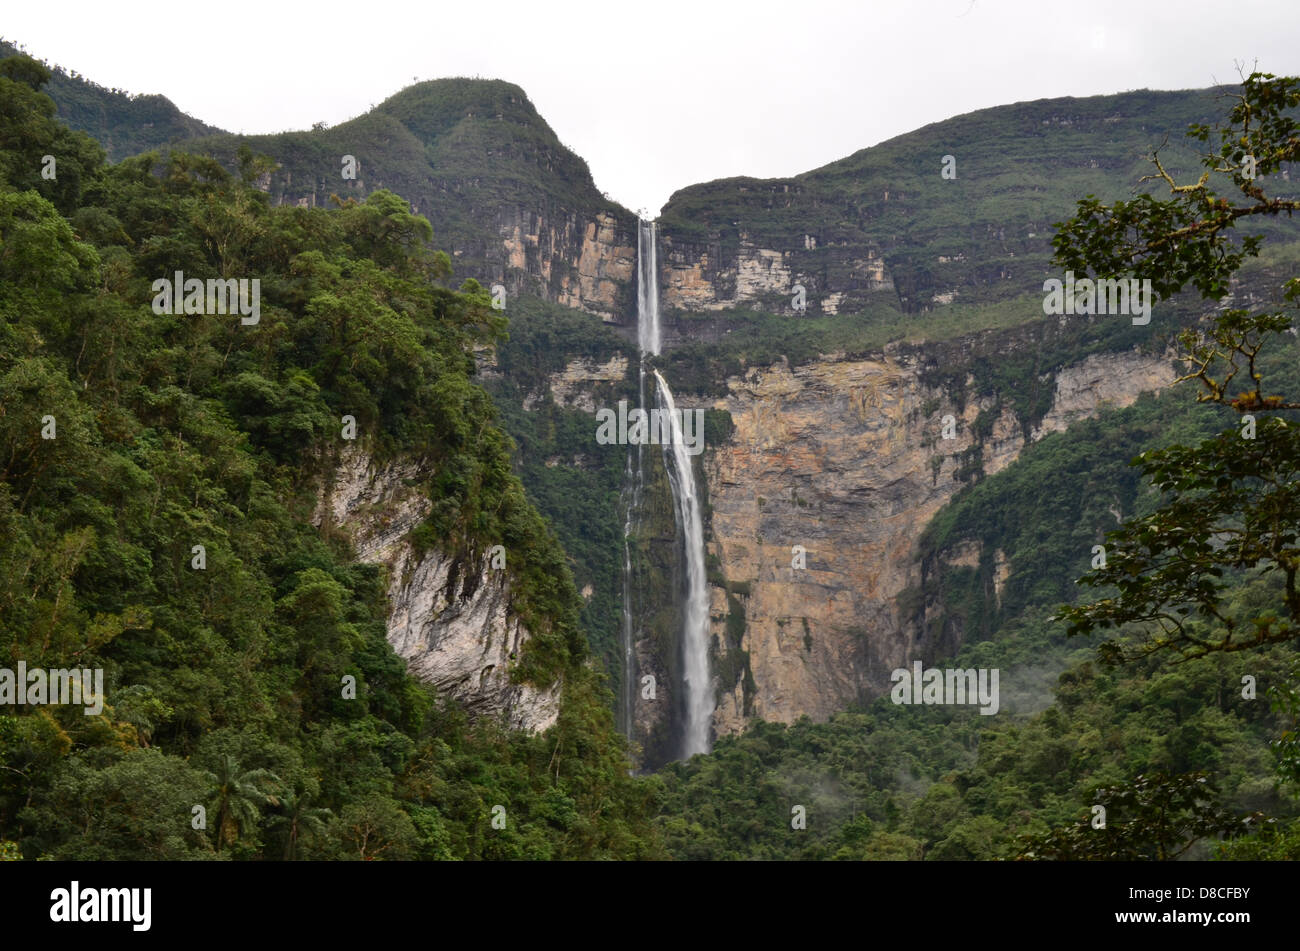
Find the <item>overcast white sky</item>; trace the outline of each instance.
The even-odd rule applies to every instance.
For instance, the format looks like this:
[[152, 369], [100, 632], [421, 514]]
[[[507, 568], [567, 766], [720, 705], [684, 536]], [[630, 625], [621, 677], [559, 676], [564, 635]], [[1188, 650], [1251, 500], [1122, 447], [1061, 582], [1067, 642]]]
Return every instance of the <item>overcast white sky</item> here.
[[176, 3], [66, 2], [7, 4], [0, 33], [38, 57], [77, 71], [105, 86], [166, 95], [185, 112], [233, 132], [273, 132], [347, 120], [418, 79], [464, 75], [506, 79], [521, 85], [561, 139], [589, 162], [597, 186], [628, 207], [656, 212], [678, 187], [731, 175], [780, 176], [806, 171], [925, 124], [983, 107], [1044, 97], [1200, 87], [1236, 79], [1235, 61], [1278, 74], [1300, 74], [1300, 4], [1295, 0], [1180, 0], [1174, 3], [1143, 0], [792, 0], [671, 0], [568, 2], [561, 0], [462, 0], [451, 6], [426, 0]]

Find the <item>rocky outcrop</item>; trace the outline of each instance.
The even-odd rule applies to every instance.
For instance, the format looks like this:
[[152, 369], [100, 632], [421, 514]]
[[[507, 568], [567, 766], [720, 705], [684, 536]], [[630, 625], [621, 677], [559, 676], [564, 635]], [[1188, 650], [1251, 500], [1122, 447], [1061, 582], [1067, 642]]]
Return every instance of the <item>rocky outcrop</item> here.
[[418, 465], [408, 461], [376, 466], [363, 450], [345, 448], [329, 483], [323, 490], [313, 521], [325, 531], [342, 530], [348, 534], [361, 561], [385, 565], [388, 571], [390, 608], [387, 637], [395, 652], [406, 660], [410, 673], [456, 699], [472, 712], [497, 716], [516, 729], [543, 730], [554, 724], [559, 712], [560, 684], [542, 690], [528, 684], [511, 683], [509, 670], [530, 635], [510, 609], [509, 583], [506, 571], [492, 568], [486, 558], [477, 563], [437, 551], [417, 552], [407, 535], [430, 510], [430, 502], [412, 484], [420, 474]]
[[[705, 466], [712, 516], [709, 549], [742, 605], [746, 624], [740, 642], [752, 680], [721, 684], [714, 724], [718, 734], [740, 731], [751, 716], [790, 723], [804, 714], [820, 720], [856, 701], [882, 695], [888, 688], [890, 671], [914, 659], [955, 649], [942, 632], [914, 630], [899, 608], [899, 598], [920, 579], [915, 544], [924, 527], [963, 486], [956, 474], [978, 444], [985, 475], [1010, 465], [1027, 443], [1015, 414], [1003, 409], [980, 444], [971, 433], [978, 414], [996, 408], [992, 400], [969, 400], [960, 412], [950, 393], [928, 387], [915, 353], [891, 349], [870, 359], [829, 358], [794, 368], [778, 364], [728, 380], [729, 395], [711, 405], [729, 412], [736, 428], [727, 443], [709, 452]], [[1056, 400], [1033, 438], [1094, 413], [1102, 406], [1127, 406], [1142, 392], [1165, 386], [1175, 377], [1169, 359], [1135, 352], [1098, 355], [1057, 372]], [[726, 654], [727, 593], [713, 588], [713, 633], [721, 654]], [[979, 548], [969, 546], [945, 553], [951, 564], [977, 564]], [[1005, 555], [997, 553], [998, 595], [1009, 570]], [[943, 418], [951, 413], [956, 424], [952, 439], [943, 439]]]
[[[577, 409], [593, 414], [597, 411], [595, 384], [619, 382], [626, 377], [630, 362], [628, 356], [616, 355], [604, 364], [584, 358], [569, 361], [564, 370], [548, 376], [546, 389], [558, 406]], [[526, 395], [522, 404], [525, 410], [532, 410], [544, 397], [544, 392]]]
[[[957, 452], [971, 444], [965, 427], [953, 441], [940, 440], [940, 410], [956, 411], [921, 383], [919, 367], [894, 354], [866, 360], [826, 360], [791, 369], [782, 365], [752, 370], [742, 379], [728, 380], [730, 395], [714, 405], [730, 412], [735, 428], [729, 442], [711, 455], [705, 467], [712, 513], [710, 550], [729, 582], [739, 582], [746, 627], [739, 647], [747, 653], [754, 694], [746, 698], [744, 682], [719, 685], [724, 694], [714, 717], [717, 733], [738, 732], [750, 715], [790, 723], [803, 714], [822, 720], [873, 690], [903, 658], [906, 646], [892, 600], [911, 583], [912, 544], [918, 531], [956, 491]], [[714, 591], [714, 633], [719, 645], [725, 644], [725, 595]], [[928, 399], [940, 404], [928, 417], [921, 412]], [[798, 567], [796, 546], [803, 549], [804, 567]]]
[[[940, 382], [928, 372], [932, 366], [1004, 358], [1024, 342], [1010, 332], [917, 347], [897, 345], [865, 358], [833, 353], [809, 364], [761, 366], [726, 381], [727, 396], [711, 400], [678, 395], [679, 407], [727, 410], [734, 428], [726, 443], [708, 446], [701, 464], [710, 511], [711, 621], [717, 694], [715, 733], [739, 732], [754, 717], [791, 722], [804, 714], [818, 719], [887, 690], [889, 672], [917, 657], [937, 657], [958, 647], [952, 632], [912, 623], [918, 612], [901, 604], [922, 578], [916, 543], [927, 524], [967, 484], [964, 478], [994, 475], [1015, 462], [1027, 444], [1107, 407], [1127, 407], [1143, 392], [1162, 389], [1176, 377], [1171, 353], [1107, 352], [1056, 369], [1040, 378], [1055, 396], [1044, 417], [1027, 431], [1011, 405], [993, 395], [976, 397], [975, 377], [964, 373]], [[656, 700], [641, 699], [639, 685], [632, 706], [633, 738], [661, 760], [675, 755], [665, 738], [676, 700], [675, 613], [659, 602], [672, 603], [673, 528], [666, 486], [647, 486], [638, 535], [665, 589], [643, 606], [636, 650], [636, 673], [656, 676]], [[547, 381], [556, 404], [591, 412], [606, 401], [605, 388], [626, 378], [630, 362], [620, 355], [607, 363], [575, 358]], [[978, 566], [982, 554], [977, 543], [966, 543], [941, 554], [948, 566]], [[999, 600], [1012, 566], [1001, 551], [994, 553], [994, 594]], [[649, 479], [657, 478], [658, 453], [651, 453]], [[526, 406], [535, 407], [544, 394], [530, 394]]]
[[628, 308], [634, 294], [636, 258], [636, 218], [627, 215], [617, 216], [612, 211], [599, 211], [592, 217], [560, 211], [554, 217], [525, 209], [515, 209], [502, 216], [497, 228], [502, 240], [502, 252], [484, 249], [490, 279], [503, 281], [514, 292], [525, 290], [540, 294], [546, 299], [596, 315], [610, 323], [628, 323]]
[[[872, 249], [841, 247], [834, 244], [819, 245], [814, 235], [800, 235], [793, 246], [765, 247], [747, 233], [740, 233], [738, 245], [730, 247], [720, 241], [704, 241], [667, 230], [661, 234], [661, 305], [667, 309], [698, 313], [725, 310], [741, 305], [761, 306], [772, 313], [836, 314], [848, 305], [861, 304], [872, 292], [893, 289], [882, 259]], [[797, 287], [803, 288], [804, 310], [796, 309], [794, 298]]]
[[1157, 356], [1134, 351], [1126, 354], [1105, 353], [1090, 356], [1079, 364], [1062, 369], [1056, 376], [1056, 388], [1051, 409], [1031, 436], [1036, 440], [1051, 432], [1063, 431], [1072, 421], [1093, 415], [1100, 406], [1122, 408], [1131, 405], [1140, 393], [1158, 390], [1170, 385], [1176, 377], [1172, 362], [1172, 354]]

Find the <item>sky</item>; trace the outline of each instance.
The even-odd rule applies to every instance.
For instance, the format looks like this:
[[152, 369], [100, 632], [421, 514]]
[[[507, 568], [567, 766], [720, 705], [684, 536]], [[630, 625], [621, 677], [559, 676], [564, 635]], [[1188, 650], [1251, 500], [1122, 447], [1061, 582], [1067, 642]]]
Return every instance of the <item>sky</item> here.
[[772, 177], [796, 175], [927, 124], [985, 107], [1049, 97], [1093, 95], [1139, 89], [1188, 89], [1238, 80], [1238, 68], [1300, 75], [1300, 3], [1294, 0], [1183, 1], [1173, 4], [1143, 0], [861, 0], [857, 2], [738, 0], [652, 0], [644, 3], [476, 0], [449, 5], [420, 0], [273, 4], [235, 0], [214, 4], [66, 0], [58, 4], [7, 4], [0, 33], [34, 55], [110, 87], [166, 95], [186, 113], [227, 130], [252, 134], [337, 124], [363, 112], [412, 82], [456, 75], [506, 79], [521, 86], [562, 141], [587, 160], [598, 188], [631, 209], [656, 214], [675, 189], [733, 175]]

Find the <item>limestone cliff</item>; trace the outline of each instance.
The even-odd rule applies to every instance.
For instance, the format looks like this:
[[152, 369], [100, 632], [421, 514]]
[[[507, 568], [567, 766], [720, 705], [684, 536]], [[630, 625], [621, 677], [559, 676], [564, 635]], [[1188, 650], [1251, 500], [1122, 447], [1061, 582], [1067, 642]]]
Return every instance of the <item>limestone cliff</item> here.
[[529, 291], [566, 306], [585, 311], [612, 323], [624, 323], [636, 265], [635, 218], [601, 210], [592, 217], [569, 213], [550, 219], [523, 209], [513, 209], [497, 223], [504, 254], [493, 254], [491, 248], [485, 249], [485, 282], [500, 281], [513, 292]]
[[[899, 597], [919, 579], [915, 544], [925, 525], [964, 485], [954, 477], [978, 441], [986, 475], [1012, 463], [1027, 442], [1016, 415], [1004, 408], [981, 441], [973, 434], [975, 418], [995, 405], [988, 397], [968, 401], [960, 410], [952, 393], [926, 385], [918, 353], [892, 348], [868, 359], [827, 358], [805, 366], [756, 368], [728, 382], [729, 395], [713, 404], [730, 412], [736, 428], [727, 443], [708, 454], [705, 468], [712, 511], [710, 550], [744, 610], [745, 629], [737, 647], [746, 654], [751, 682], [721, 683], [715, 726], [718, 734], [740, 730], [751, 716], [790, 722], [804, 714], [820, 720], [854, 702], [886, 692], [889, 672], [917, 657], [933, 657], [957, 647], [925, 628], [914, 629], [899, 607]], [[1175, 376], [1171, 359], [1134, 352], [1097, 355], [1056, 372], [1056, 398], [1033, 439], [1106, 406], [1128, 406], [1143, 392], [1169, 385]], [[726, 653], [727, 593], [715, 587], [713, 604], [715, 644]], [[957, 422], [953, 439], [943, 439], [943, 417], [951, 413]], [[953, 551], [947, 556], [956, 564], [977, 557], [977, 551]], [[806, 568], [795, 567], [796, 546], [803, 546]], [[1004, 581], [1009, 567], [999, 558], [998, 579]]]
[[[570, 360], [562, 372], [552, 374], [548, 377], [546, 388], [558, 406], [580, 409], [593, 415], [596, 411], [597, 385], [623, 380], [627, 375], [630, 364], [629, 357], [622, 355], [616, 355], [604, 364], [588, 359]], [[532, 409], [543, 397], [544, 393], [534, 393], [526, 395], [523, 402], [524, 410]]]
[[[936, 658], [959, 647], [961, 633], [925, 623], [927, 609], [902, 604], [921, 576], [916, 542], [929, 522], [973, 477], [992, 475], [1014, 462], [1027, 444], [1107, 407], [1128, 407], [1142, 392], [1159, 391], [1176, 377], [1171, 353], [1104, 352], [1055, 368], [1038, 379], [1051, 397], [1042, 418], [1028, 426], [998, 393], [979, 395], [972, 376], [960, 367], [1037, 347], [1042, 342], [1018, 329], [921, 346], [894, 345], [867, 356], [828, 355], [807, 364], [757, 366], [726, 380], [726, 397], [677, 399], [680, 406], [726, 411], [734, 428], [723, 443], [708, 446], [700, 464], [707, 494], [717, 735], [739, 731], [753, 717], [790, 722], [805, 714], [817, 720], [887, 690], [889, 672], [916, 658]], [[666, 724], [673, 716], [678, 663], [671, 606], [674, 538], [669, 504], [653, 451], [637, 540], [659, 588], [639, 609], [635, 674], [654, 674], [658, 693], [651, 701], [634, 692], [631, 733], [653, 759], [664, 750]], [[548, 380], [557, 404], [591, 413], [606, 402], [610, 383], [630, 370], [622, 357], [603, 363], [575, 359]], [[942, 555], [949, 565], [977, 565], [979, 546], [966, 544]], [[1004, 552], [993, 553], [995, 597], [999, 597], [1012, 567]], [[958, 371], [938, 379], [930, 371], [936, 361]], [[951, 438], [944, 438], [944, 417], [952, 415]]]
[[1036, 440], [1050, 432], [1062, 431], [1073, 421], [1093, 414], [1099, 405], [1130, 406], [1138, 393], [1159, 389], [1172, 383], [1169, 356], [1132, 354], [1122, 359], [1111, 354], [1091, 355], [1078, 364], [1065, 368], [1056, 375], [1056, 389], [1051, 409], [1045, 416], [1040, 427], [1035, 428], [1031, 437]]
[[331, 482], [324, 487], [312, 521], [326, 531], [341, 530], [348, 534], [361, 561], [383, 565], [388, 569], [390, 610], [387, 637], [395, 652], [406, 660], [413, 675], [453, 697], [474, 713], [498, 715], [508, 724], [518, 729], [543, 730], [555, 723], [559, 711], [560, 684], [543, 689], [510, 681], [509, 670], [529, 635], [511, 609], [507, 572], [435, 551], [417, 552], [407, 536], [430, 510], [429, 500], [410, 484], [419, 476], [419, 466], [409, 461], [376, 466], [364, 451], [350, 447], [342, 453]]
[[800, 234], [776, 247], [761, 246], [760, 240], [743, 231], [733, 247], [719, 240], [701, 240], [667, 230], [662, 234], [661, 303], [665, 308], [695, 312], [723, 310], [740, 304], [763, 305], [773, 313], [791, 312], [792, 287], [802, 285], [807, 297], [807, 314], [837, 314], [851, 295], [854, 303], [861, 303], [869, 292], [893, 289], [882, 259], [870, 249], [820, 245], [814, 235]]

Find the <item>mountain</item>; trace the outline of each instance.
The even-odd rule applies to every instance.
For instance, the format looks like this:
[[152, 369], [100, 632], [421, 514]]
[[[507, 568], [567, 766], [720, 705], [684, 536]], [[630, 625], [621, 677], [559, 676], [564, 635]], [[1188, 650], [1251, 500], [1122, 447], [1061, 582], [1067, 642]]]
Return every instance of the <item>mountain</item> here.
[[[503, 282], [512, 295], [525, 292], [622, 322], [634, 306], [635, 216], [596, 190], [587, 163], [563, 145], [517, 85], [493, 80], [445, 79], [421, 83], [402, 90], [366, 114], [332, 128], [250, 137], [223, 135], [189, 141], [184, 148], [210, 153], [232, 166], [240, 144], [275, 157], [280, 166], [259, 184], [277, 202], [321, 207], [334, 194], [345, 197], [384, 187], [398, 192], [434, 225], [436, 243], [450, 252], [458, 274], [478, 279], [484, 285]], [[355, 178], [344, 178], [345, 155], [356, 160]]]
[[[914, 653], [927, 661], [956, 651], [976, 622], [984, 637], [1019, 611], [953, 609], [943, 567], [977, 564], [993, 605], [1030, 569], [1003, 550], [970, 547], [923, 556], [916, 541], [946, 506], [1052, 432], [1165, 386], [1176, 376], [1168, 345], [1175, 330], [1201, 315], [1190, 303], [1171, 303], [1148, 327], [1106, 318], [1044, 320], [1042, 282], [1051, 275], [1051, 229], [1085, 193], [1107, 200], [1129, 194], [1156, 146], [1175, 175], [1195, 167], [1185, 128], [1221, 115], [1224, 89], [1039, 100], [984, 110], [930, 125], [788, 180], [726, 179], [675, 192], [657, 223], [665, 353], [659, 362], [685, 405], [709, 411], [710, 441], [700, 469], [707, 495], [718, 735], [739, 730], [752, 719], [822, 718], [886, 690], [888, 673]], [[661, 686], [660, 699], [634, 705], [635, 734], [651, 763], [669, 758], [681, 711], [673, 688], [681, 681], [672, 581], [678, 555], [665, 475], [654, 461], [634, 558], [641, 624], [631, 673], [620, 654], [622, 453], [592, 444], [595, 408], [635, 399], [636, 218], [598, 193], [585, 163], [562, 145], [519, 87], [499, 81], [447, 79], [410, 86], [364, 115], [333, 128], [268, 136], [198, 138], [181, 144], [235, 166], [240, 145], [275, 157], [279, 167], [258, 182], [274, 203], [321, 206], [330, 199], [392, 188], [430, 220], [458, 275], [508, 287], [512, 336], [481, 369], [518, 447], [514, 460], [532, 496], [556, 525], [584, 594], [587, 635], [618, 681], [650, 672]], [[960, 422], [954, 440], [935, 439], [947, 415]], [[795, 544], [809, 553], [806, 572], [789, 568]], [[356, 179], [343, 178], [344, 155], [357, 159]], [[1273, 241], [1288, 236], [1284, 222], [1264, 227]], [[791, 306], [796, 287], [804, 289], [805, 310]]]
[[[181, 112], [169, 99], [161, 95], [131, 95], [122, 90], [106, 88], [62, 67], [46, 64], [53, 74], [44, 91], [54, 99], [58, 108], [58, 117], [72, 129], [87, 133], [101, 144], [112, 162], [129, 156], [168, 146], [186, 139], [215, 134], [223, 131]], [[24, 53], [21, 48], [0, 38], [0, 60]]]
[[[670, 481], [659, 452], [646, 453], [640, 505], [624, 552], [631, 453], [596, 441], [596, 411], [638, 401], [636, 217], [598, 193], [584, 161], [563, 146], [517, 85], [454, 78], [415, 85], [338, 127], [247, 138], [219, 132], [173, 139], [171, 149], [211, 154], [233, 171], [244, 144], [279, 164], [255, 183], [273, 209], [311, 212], [380, 192], [391, 190], [433, 225], [433, 246], [449, 252], [457, 278], [506, 285], [510, 337], [476, 349], [475, 383], [491, 395], [527, 497], [554, 527], [576, 587], [582, 631], [617, 693], [631, 701], [622, 726], [640, 748], [639, 766], [661, 769], [669, 796], [664, 819], [674, 855], [775, 857], [788, 847], [723, 816], [738, 781], [768, 810], [815, 795], [835, 820], [809, 857], [878, 857], [991, 857], [1008, 849], [1024, 784], [1037, 822], [1063, 823], [1091, 783], [1137, 769], [1119, 737], [1136, 737], [1164, 768], [1227, 768], [1234, 797], [1264, 802], [1260, 744], [1277, 721], [1232, 704], [1221, 678], [1241, 671], [1196, 669], [1185, 681], [1103, 675], [1044, 618], [1073, 588], [1108, 529], [1153, 502], [1126, 461], [1168, 435], [1202, 436], [1224, 420], [1174, 390], [1173, 336], [1214, 313], [1196, 299], [1162, 303], [1145, 325], [1121, 316], [1046, 317], [1042, 281], [1062, 275], [1050, 265], [1052, 228], [1088, 193], [1107, 200], [1131, 194], [1156, 146], [1175, 175], [1195, 168], [1185, 128], [1224, 116], [1223, 89], [1043, 100], [988, 109], [933, 124], [793, 178], [705, 182], [674, 193], [656, 224], [665, 352], [655, 360], [684, 408], [704, 410], [706, 452], [694, 463], [705, 503], [716, 756], [674, 765], [682, 723], [681, 563]], [[387, 570], [387, 642], [416, 672], [471, 711], [494, 713], [525, 733], [558, 724], [554, 674], [523, 684], [505, 675], [528, 631], [509, 610], [510, 590], [480, 564], [416, 530], [427, 510], [412, 480], [459, 481], [454, 465], [382, 453], [330, 455], [312, 520], [324, 535], [344, 534], [359, 560]], [[1009, 726], [916, 716], [885, 701], [894, 668], [955, 658], [965, 666], [1003, 667]], [[1300, 257], [1292, 223], [1282, 218], [1260, 227], [1270, 251], [1243, 271], [1229, 302], [1268, 302]], [[630, 665], [622, 642], [625, 597], [634, 623]], [[1048, 788], [1068, 764], [1071, 789]], [[135, 120], [123, 113], [118, 138], [130, 138]], [[1297, 195], [1286, 171], [1273, 192]], [[1088, 749], [1087, 763], [1069, 758], [1071, 743]], [[1145, 703], [1162, 705], [1150, 720], [1133, 711]], [[1015, 731], [1023, 729], [1028, 751], [1018, 761]]]

